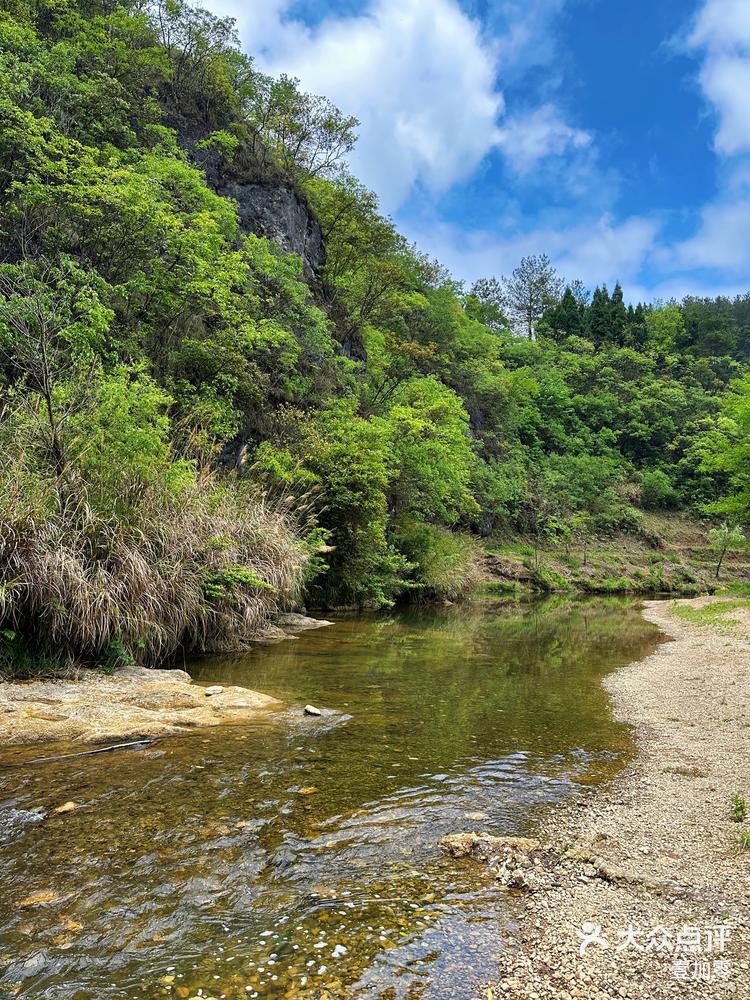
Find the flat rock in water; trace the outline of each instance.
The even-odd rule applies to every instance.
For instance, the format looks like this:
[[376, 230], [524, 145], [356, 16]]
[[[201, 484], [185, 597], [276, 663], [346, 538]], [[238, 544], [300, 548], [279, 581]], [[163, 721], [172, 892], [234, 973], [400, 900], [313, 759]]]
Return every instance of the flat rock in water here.
[[317, 619], [301, 614], [289, 612], [278, 616], [276, 620], [277, 624], [285, 628], [296, 630], [307, 630], [332, 625], [333, 623], [327, 620]]
[[127, 664], [119, 667], [112, 676], [116, 680], [131, 680], [140, 682], [192, 684], [192, 679], [186, 671], [176, 668], [163, 669], [149, 668], [134, 664]]
[[471, 857], [481, 861], [487, 861], [508, 851], [528, 853], [539, 848], [540, 844], [538, 840], [519, 837], [497, 837], [484, 833], [460, 833], [443, 837], [440, 842], [441, 846], [450, 854], [455, 857]]
[[310, 716], [322, 716], [322, 711], [316, 707], [309, 704], [304, 706], [304, 714]]

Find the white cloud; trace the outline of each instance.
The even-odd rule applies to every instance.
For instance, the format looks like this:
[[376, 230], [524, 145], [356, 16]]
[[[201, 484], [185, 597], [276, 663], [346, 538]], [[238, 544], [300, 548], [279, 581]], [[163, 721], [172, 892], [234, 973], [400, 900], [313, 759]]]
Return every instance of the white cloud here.
[[394, 210], [406, 199], [417, 182], [437, 193], [470, 176], [497, 141], [497, 120], [503, 109], [503, 98], [497, 87], [497, 57], [492, 45], [483, 38], [479, 24], [466, 16], [454, 0], [373, 0], [360, 15], [329, 17], [313, 28], [287, 15], [289, 0], [271, 0], [271, 4], [241, 4], [236, 0], [217, 0], [213, 5], [236, 17], [244, 45], [266, 71], [298, 76], [306, 90], [326, 95], [348, 113], [355, 114], [362, 122], [360, 139], [352, 159], [353, 170], [379, 194], [387, 210]]
[[540, 160], [552, 155], [559, 156], [571, 150], [585, 149], [591, 145], [592, 137], [588, 132], [573, 128], [562, 121], [556, 108], [551, 104], [545, 104], [529, 114], [511, 118], [500, 128], [498, 144], [508, 158], [513, 167], [521, 174], [526, 174], [536, 166]]
[[735, 288], [734, 281], [747, 283], [750, 267], [750, 171], [745, 158], [750, 151], [750, 3], [746, 0], [704, 0], [686, 35], [687, 48], [702, 59], [698, 78], [705, 97], [716, 113], [717, 128], [714, 140], [715, 151], [721, 156], [718, 194], [700, 208], [694, 235], [671, 246], [661, 246], [654, 258], [664, 274], [678, 275], [663, 281], [661, 290], [687, 290], [701, 280], [700, 272], [715, 272], [720, 275], [718, 282], [727, 288]]
[[[361, 120], [360, 140], [351, 160], [352, 170], [379, 195], [386, 211], [395, 212], [418, 190], [427, 196], [411, 204], [427, 204], [457, 183], [472, 176], [490, 152], [499, 153], [514, 174], [496, 194], [488, 190], [488, 205], [497, 204], [506, 214], [477, 232], [437, 222], [407, 233], [463, 278], [510, 272], [524, 254], [547, 252], [567, 278], [579, 277], [590, 285], [620, 279], [635, 295], [689, 288], [712, 271], [722, 274], [717, 284], [739, 283], [750, 268], [750, 183], [739, 174], [739, 154], [750, 153], [750, 0], [705, 0], [682, 39], [701, 62], [699, 80], [706, 99], [717, 111], [716, 151], [726, 157], [723, 191], [701, 209], [694, 236], [668, 246], [655, 219], [640, 215], [616, 221], [604, 211], [615, 202], [618, 175], [603, 169], [592, 133], [569, 124], [557, 105], [561, 79], [556, 73], [555, 22], [571, 0], [492, 0], [481, 23], [465, 14], [457, 0], [365, 0], [356, 15], [332, 12], [313, 26], [294, 16], [294, 0], [208, 0], [216, 11], [236, 17], [244, 47], [268, 73], [298, 75], [305, 89], [324, 95]], [[524, 89], [524, 73], [540, 64], [546, 67], [543, 81], [534, 73], [532, 106], [506, 108], [501, 84]], [[528, 215], [525, 193], [549, 188], [557, 196]]]
[[[502, 66], [504, 79], [522, 75], [531, 67], [548, 66], [555, 61], [557, 54], [556, 21], [570, 0], [493, 0], [485, 5], [488, 30], [495, 36], [498, 55]], [[557, 82], [553, 75], [546, 73], [547, 78], [554, 86]]]
[[504, 101], [498, 76], [545, 58], [551, 19], [567, 0], [505, 0], [494, 9], [486, 32], [460, 8], [457, 0], [371, 0], [359, 15], [330, 15], [313, 28], [290, 14], [291, 0], [211, 0], [213, 9], [236, 17], [243, 44], [266, 72], [298, 76], [307, 90], [327, 96], [348, 113], [356, 115], [362, 123], [359, 142], [350, 160], [353, 171], [379, 195], [386, 211], [398, 210], [418, 184], [434, 195], [471, 176], [488, 153], [499, 146], [512, 168], [526, 174], [543, 160], [589, 144], [589, 135], [567, 125], [551, 102], [524, 116], [511, 117], [503, 126]]
[[703, 92], [718, 114], [719, 124], [715, 140], [716, 151], [725, 155], [750, 152], [750, 3], [746, 0], [706, 0], [697, 17], [687, 38], [688, 47], [703, 54], [703, 61], [699, 78]]
[[721, 201], [707, 206], [702, 212], [702, 224], [697, 234], [677, 247], [676, 261], [685, 267], [721, 269], [731, 273], [746, 272], [750, 263], [750, 199], [740, 203]]
[[750, 171], [746, 168], [737, 168], [730, 171], [722, 193], [702, 208], [698, 228], [692, 237], [678, 244], [670, 251], [664, 251], [661, 257], [675, 269], [717, 269], [728, 275], [747, 275], [750, 265]]
[[509, 274], [524, 255], [547, 253], [560, 273], [568, 280], [579, 278], [591, 287], [605, 282], [612, 286], [618, 279], [628, 286], [634, 286], [653, 249], [660, 226], [653, 220], [636, 216], [618, 224], [608, 214], [568, 227], [546, 226], [504, 237], [489, 231], [463, 231], [454, 226], [438, 224], [413, 231], [408, 235], [446, 264], [458, 277], [470, 281], [479, 276]]

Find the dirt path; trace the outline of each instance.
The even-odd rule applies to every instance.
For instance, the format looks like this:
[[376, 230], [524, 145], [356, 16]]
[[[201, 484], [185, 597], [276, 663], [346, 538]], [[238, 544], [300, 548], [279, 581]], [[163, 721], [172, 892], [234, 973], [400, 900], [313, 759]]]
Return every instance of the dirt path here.
[[[716, 598], [646, 603], [644, 614], [674, 640], [661, 645], [653, 655], [607, 678], [617, 718], [634, 725], [640, 751], [635, 762], [615, 784], [597, 790], [581, 804], [549, 817], [545, 845], [531, 855], [495, 858], [494, 865], [507, 885], [509, 868], [521, 865], [515, 875], [532, 887], [522, 898], [520, 925], [509, 944], [500, 980], [481, 992], [483, 997], [546, 1000], [676, 997], [750, 997], [750, 850], [739, 847], [741, 833], [750, 834], [750, 819], [735, 821], [729, 800], [736, 791], [750, 801], [750, 613], [731, 604], [720, 618], [713, 613]], [[581, 953], [581, 933], [598, 938]], [[706, 619], [706, 607], [713, 623], [686, 621], [683, 615]]]

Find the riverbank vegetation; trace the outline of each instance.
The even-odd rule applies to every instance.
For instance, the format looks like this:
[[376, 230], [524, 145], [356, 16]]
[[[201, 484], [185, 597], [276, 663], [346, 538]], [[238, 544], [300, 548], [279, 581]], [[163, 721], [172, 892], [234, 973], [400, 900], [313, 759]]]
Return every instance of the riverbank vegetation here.
[[[288, 78], [268, 79], [238, 47], [232, 23], [173, 0], [148, 5], [110, 0], [1, 0], [0, 5], [0, 385], [0, 657], [162, 660], [177, 650], [224, 645], [247, 638], [277, 609], [303, 597], [315, 605], [383, 605], [403, 596], [457, 598], [480, 575], [479, 536], [495, 547], [521, 536], [538, 571], [541, 552], [585, 561], [607, 539], [647, 536], [649, 515], [717, 516], [732, 532], [750, 513], [750, 296], [627, 306], [622, 288], [588, 290], [557, 275], [544, 256], [526, 258], [508, 280], [487, 277], [468, 289], [404, 239], [344, 163], [356, 139], [357, 122]], [[259, 201], [281, 198], [272, 233], [257, 224]], [[659, 572], [644, 568], [649, 587]]]

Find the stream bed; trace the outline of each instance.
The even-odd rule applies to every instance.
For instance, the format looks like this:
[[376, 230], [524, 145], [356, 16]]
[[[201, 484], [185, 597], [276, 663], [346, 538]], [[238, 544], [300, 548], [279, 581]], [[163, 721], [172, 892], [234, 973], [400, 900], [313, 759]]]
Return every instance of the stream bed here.
[[[135, 1000], [139, 998], [377, 998], [381, 1000], [467, 1000], [493, 975], [498, 954], [513, 941], [513, 904], [482, 870], [444, 857], [437, 842], [443, 835], [473, 829], [516, 836], [530, 833], [541, 810], [619, 772], [633, 752], [630, 731], [615, 722], [599, 679], [605, 673], [649, 653], [659, 641], [657, 629], [644, 621], [633, 603], [615, 599], [518, 605], [496, 602], [337, 618], [334, 625], [235, 657], [206, 657], [187, 666], [200, 683], [244, 684], [299, 706], [309, 702], [335, 711], [318, 719], [282, 711], [248, 724], [204, 729], [141, 749], [34, 765], [23, 763], [40, 755], [39, 747], [0, 749], [0, 996], [57, 1000]], [[80, 807], [62, 815], [50, 811], [70, 799]]]

